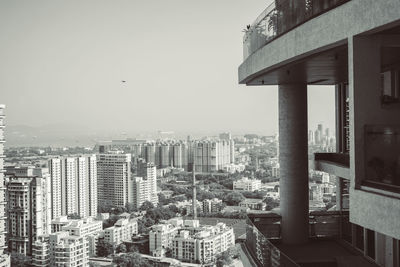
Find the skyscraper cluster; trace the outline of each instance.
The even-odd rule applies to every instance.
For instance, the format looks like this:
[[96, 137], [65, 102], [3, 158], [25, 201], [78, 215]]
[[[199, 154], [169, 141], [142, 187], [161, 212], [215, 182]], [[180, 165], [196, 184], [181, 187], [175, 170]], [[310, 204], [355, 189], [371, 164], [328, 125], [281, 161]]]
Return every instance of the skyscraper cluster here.
[[308, 135], [308, 143], [311, 145], [319, 146], [321, 149], [327, 152], [331, 152], [335, 151], [336, 142], [335, 137], [331, 135], [329, 127], [324, 129], [322, 124], [318, 124], [316, 129], [315, 131], [311, 130], [309, 130]]
[[183, 141], [174, 141], [152, 142], [134, 145], [135, 156], [144, 160], [149, 163], [154, 163], [157, 168], [165, 168], [169, 167], [182, 168], [190, 172], [193, 162], [196, 166], [196, 171], [201, 172], [214, 172], [220, 170], [224, 170], [224, 168], [235, 161], [234, 156], [235, 150], [234, 141], [230, 138], [230, 134], [222, 134], [219, 140], [205, 140]]

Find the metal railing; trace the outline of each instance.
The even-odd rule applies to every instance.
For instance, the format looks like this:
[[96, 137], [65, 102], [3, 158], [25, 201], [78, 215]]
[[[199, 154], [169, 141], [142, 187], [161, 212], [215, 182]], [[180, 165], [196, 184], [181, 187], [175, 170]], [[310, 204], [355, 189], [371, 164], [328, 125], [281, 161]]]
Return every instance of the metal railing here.
[[[281, 234], [280, 228], [281, 216], [276, 214], [268, 214], [259, 216], [255, 215], [247, 217], [246, 238], [246, 245], [252, 256], [259, 266], [268, 267], [275, 267], [279, 266], [292, 267], [300, 266], [282, 252], [274, 243], [280, 242]], [[310, 213], [309, 220], [310, 225], [309, 232], [310, 238], [340, 238], [343, 234], [341, 233], [349, 227], [349, 212], [331, 211], [329, 212], [314, 212]]]
[[310, 19], [351, 0], [275, 0], [260, 14], [254, 23], [246, 28], [243, 43], [243, 52], [244, 60], [260, 48], [269, 42], [289, 31]]
[[250, 218], [247, 218], [246, 235], [246, 245], [249, 251], [253, 258], [257, 263], [258, 266], [267, 267], [276, 267], [280, 266], [289, 267], [301, 267], [298, 265], [287, 256], [283, 253], [256, 227]]

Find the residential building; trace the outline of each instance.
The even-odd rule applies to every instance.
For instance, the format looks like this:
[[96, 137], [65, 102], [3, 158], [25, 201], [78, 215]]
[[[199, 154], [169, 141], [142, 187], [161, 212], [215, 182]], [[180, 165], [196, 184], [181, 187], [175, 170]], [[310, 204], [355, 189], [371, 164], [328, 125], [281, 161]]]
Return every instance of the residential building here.
[[221, 199], [213, 198], [215, 199], [205, 199], [202, 201], [203, 207], [203, 213], [215, 213], [219, 212], [224, 208], [223, 203]]
[[98, 205], [104, 205], [108, 203], [117, 206], [125, 206], [128, 202], [132, 202], [131, 195], [132, 195], [130, 181], [131, 183], [131, 154], [127, 154], [120, 151], [108, 151], [110, 152], [98, 155], [97, 168], [97, 178]]
[[104, 229], [104, 241], [114, 245], [117, 246], [122, 243], [124, 242], [128, 242], [132, 241], [132, 236], [138, 234], [138, 224], [137, 219], [130, 219], [122, 218], [117, 221], [114, 225], [114, 226]]
[[233, 190], [236, 191], [249, 191], [254, 192], [252, 191], [260, 190], [261, 186], [261, 180], [255, 179], [250, 179], [246, 177], [244, 177], [241, 179], [233, 182]]
[[34, 244], [32, 259], [32, 265], [39, 267], [48, 267], [52, 266], [57, 267], [68, 267], [79, 266], [84, 267], [89, 266], [89, 243], [86, 237], [70, 235], [70, 232], [62, 231], [47, 236], [43, 236], [38, 240]]
[[150, 232], [150, 251], [153, 255], [162, 256], [166, 249], [170, 248], [173, 259], [174, 258], [184, 262], [207, 264], [214, 262], [217, 256], [231, 247], [235, 245], [235, 236], [232, 228], [228, 227], [223, 223], [218, 223], [214, 226], [204, 225], [200, 225], [198, 220], [184, 220], [177, 218], [166, 221], [166, 223], [153, 226]]
[[99, 236], [102, 231], [102, 221], [95, 221], [92, 217], [76, 220], [69, 220], [64, 216], [52, 221], [52, 229], [57, 231], [50, 234], [41, 236], [33, 243], [32, 256], [32, 265], [41, 267], [58, 266], [89, 266], [89, 256], [94, 256], [96, 253], [96, 247]]
[[195, 164], [196, 172], [215, 172], [221, 170], [223, 170], [225, 166], [231, 164], [231, 141], [221, 140], [212, 141], [210, 140], [204, 140], [202, 141], [194, 141], [191, 143], [194, 163]]
[[246, 198], [246, 199], [240, 202], [239, 205], [240, 207], [244, 208], [248, 208], [251, 210], [261, 210], [261, 211], [266, 209], [266, 203], [262, 201], [264, 200], [262, 199], [258, 199]]
[[[50, 232], [51, 209], [50, 200], [50, 177], [47, 168], [41, 168], [27, 167], [23, 168], [13, 167], [9, 167], [6, 174], [7, 178], [6, 184], [7, 188], [8, 232], [8, 246], [11, 253], [21, 254], [29, 256], [32, 254], [32, 243], [36, 241], [39, 236], [49, 234]], [[21, 169], [25, 170], [24, 174]], [[18, 173], [17, 175], [13, 173]]]
[[89, 244], [89, 256], [93, 256], [97, 254], [96, 253], [97, 241], [102, 230], [103, 230], [103, 226], [102, 221], [95, 220], [91, 217], [78, 220], [69, 220], [67, 224], [62, 227], [62, 231], [68, 232], [72, 236], [77, 236], [86, 238]]
[[[323, 265], [334, 257], [333, 265], [372, 266], [400, 266], [400, 194], [399, 122], [400, 112], [399, 72], [400, 60], [400, 2], [395, 0], [368, 1], [360, 0], [313, 1], [299, 0], [277, 0], [255, 16], [256, 20], [245, 33], [243, 62], [239, 68], [239, 83], [259, 86], [278, 85], [279, 119], [280, 214], [276, 219], [280, 222], [266, 223], [270, 219], [254, 216], [249, 218], [247, 244], [259, 265], [265, 265], [274, 258], [280, 265], [284, 258], [275, 258], [276, 254], [285, 255], [286, 260], [290, 259], [293, 266], [306, 265]], [[315, 170], [327, 172], [336, 176], [336, 211], [315, 214], [309, 212], [308, 109], [307, 85], [319, 86], [317, 90], [324, 90], [321, 85], [331, 85], [335, 92], [335, 104], [331, 106], [336, 112], [336, 152], [326, 153], [315, 153], [313, 161]], [[314, 142], [318, 145], [324, 142], [323, 128], [320, 124], [314, 134]], [[342, 249], [337, 240], [352, 248], [338, 253], [335, 247]], [[343, 208], [345, 194], [349, 196], [349, 211]], [[279, 223], [279, 231], [272, 235], [270, 229], [274, 229]], [[315, 247], [319, 247], [319, 253], [315, 254]], [[272, 241], [271, 237], [277, 238], [279, 242]], [[301, 253], [301, 260], [295, 255]]]
[[142, 163], [138, 163], [138, 169], [137, 173], [139, 177], [134, 177], [131, 182], [132, 186], [132, 202], [136, 208], [140, 208], [144, 201], [150, 201], [155, 207], [158, 203], [157, 184], [157, 175], [156, 168], [153, 163], [140, 162]]
[[4, 145], [5, 141], [4, 134], [4, 130], [5, 124], [4, 126], [5, 112], [4, 114], [5, 105], [0, 104], [0, 267], [6, 267], [10, 266], [10, 258], [6, 250], [7, 247], [6, 242], [6, 237], [7, 229], [6, 225], [7, 221], [6, 208], [6, 188], [4, 176]]
[[51, 158], [48, 163], [51, 177], [51, 186], [52, 218], [54, 219], [64, 215], [76, 214], [83, 218], [90, 216], [96, 216], [97, 212], [97, 178], [96, 155], [88, 155], [90, 156], [69, 157]]
[[149, 242], [150, 254], [154, 256], [162, 256], [167, 248], [172, 248], [172, 240], [178, 232], [183, 224], [183, 220], [175, 218], [167, 221], [168, 223], [155, 225], [151, 227], [151, 231], [149, 233]]

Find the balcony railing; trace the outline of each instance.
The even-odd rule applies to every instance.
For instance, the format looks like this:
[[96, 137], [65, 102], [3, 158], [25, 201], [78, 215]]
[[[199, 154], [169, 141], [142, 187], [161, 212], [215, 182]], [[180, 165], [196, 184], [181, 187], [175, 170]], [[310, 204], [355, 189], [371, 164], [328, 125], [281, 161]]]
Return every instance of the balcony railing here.
[[307, 21], [336, 7], [351, 0], [276, 0], [268, 6], [250, 27], [245, 29], [243, 54], [245, 59], [257, 50], [269, 42]]
[[[247, 218], [246, 239], [246, 244], [252, 256], [259, 266], [272, 267], [282, 266], [289, 267], [300, 266], [288, 256], [281, 251], [276, 244], [279, 244], [281, 237], [280, 225], [281, 221], [281, 216], [276, 214], [268, 214], [266, 215], [251, 215]], [[338, 238], [346, 237], [351, 231], [348, 212], [331, 211], [333, 212], [314, 212], [310, 213], [309, 224], [310, 222], [309, 237], [314, 239], [323, 238]]]

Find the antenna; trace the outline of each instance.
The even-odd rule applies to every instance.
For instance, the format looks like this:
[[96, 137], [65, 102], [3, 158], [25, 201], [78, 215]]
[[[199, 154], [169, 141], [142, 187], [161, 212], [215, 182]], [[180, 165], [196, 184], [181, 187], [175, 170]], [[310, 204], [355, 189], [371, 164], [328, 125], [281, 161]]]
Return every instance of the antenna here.
[[195, 169], [195, 164], [193, 160], [192, 169], [192, 176], [193, 198], [192, 208], [193, 212], [193, 219], [196, 220], [197, 218], [197, 212], [196, 189]]

